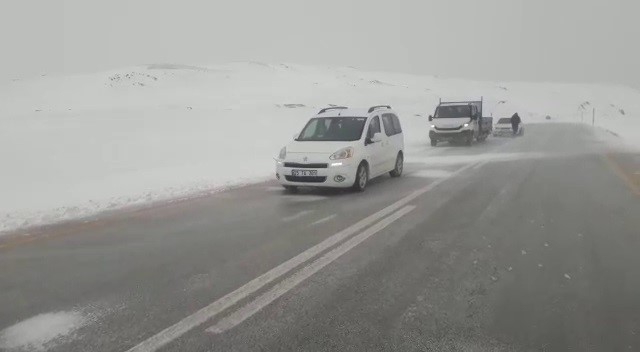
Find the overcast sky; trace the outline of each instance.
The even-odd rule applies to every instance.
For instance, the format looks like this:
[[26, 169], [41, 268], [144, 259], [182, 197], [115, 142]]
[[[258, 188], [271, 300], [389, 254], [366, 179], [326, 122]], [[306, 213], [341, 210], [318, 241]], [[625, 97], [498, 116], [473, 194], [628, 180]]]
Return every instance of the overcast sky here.
[[15, 78], [48, 73], [87, 72], [143, 63], [215, 63], [233, 61], [263, 61], [354, 66], [362, 68], [480, 79], [621, 83], [640, 88], [640, 1], [634, 0], [357, 0], [245, 0], [227, 1], [203, 0], [0, 0], [0, 78]]

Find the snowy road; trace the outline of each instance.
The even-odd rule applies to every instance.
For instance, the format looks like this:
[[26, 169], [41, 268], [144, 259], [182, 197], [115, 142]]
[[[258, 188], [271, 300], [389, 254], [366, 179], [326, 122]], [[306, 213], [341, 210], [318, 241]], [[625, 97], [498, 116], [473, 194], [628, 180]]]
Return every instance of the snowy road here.
[[525, 138], [492, 139], [471, 148], [410, 145], [404, 178], [384, 177], [373, 182], [365, 193], [315, 192], [287, 195], [274, 183], [258, 184], [210, 196], [107, 217], [95, 221], [49, 228], [31, 236], [4, 238], [0, 244], [0, 350], [105, 351], [291, 351], [456, 350], [493, 351], [640, 350], [640, 156], [611, 150], [584, 125], [528, 125]]

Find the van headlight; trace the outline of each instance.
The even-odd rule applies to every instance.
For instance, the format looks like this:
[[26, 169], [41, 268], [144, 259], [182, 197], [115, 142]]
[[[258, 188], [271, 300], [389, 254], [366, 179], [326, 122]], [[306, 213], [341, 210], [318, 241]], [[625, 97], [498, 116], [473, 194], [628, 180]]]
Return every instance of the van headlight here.
[[469, 123], [465, 123], [464, 122], [463, 127], [468, 127], [469, 125]]
[[280, 160], [284, 160], [286, 157], [286, 147], [284, 147], [280, 150], [279, 154], [279, 158]]
[[331, 160], [338, 160], [351, 158], [353, 155], [354, 149], [351, 147], [348, 147], [341, 149], [332, 154], [329, 158]]

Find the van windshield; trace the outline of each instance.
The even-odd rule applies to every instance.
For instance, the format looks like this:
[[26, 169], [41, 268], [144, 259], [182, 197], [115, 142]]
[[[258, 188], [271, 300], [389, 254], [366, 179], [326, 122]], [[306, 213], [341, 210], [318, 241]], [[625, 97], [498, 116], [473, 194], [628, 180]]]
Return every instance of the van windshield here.
[[456, 118], [471, 117], [471, 105], [454, 105], [452, 106], [439, 106], [436, 110], [434, 118]]
[[360, 139], [366, 122], [367, 117], [323, 117], [321, 118], [312, 118], [307, 124], [297, 139], [297, 141], [355, 141]]

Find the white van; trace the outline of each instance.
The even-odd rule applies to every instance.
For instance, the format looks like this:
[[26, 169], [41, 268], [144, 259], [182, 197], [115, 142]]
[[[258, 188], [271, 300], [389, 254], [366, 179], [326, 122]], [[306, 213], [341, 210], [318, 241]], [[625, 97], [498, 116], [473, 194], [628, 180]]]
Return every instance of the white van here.
[[362, 192], [366, 187], [369, 179], [388, 173], [394, 177], [401, 176], [403, 169], [404, 153], [404, 138], [399, 119], [390, 106], [383, 106], [374, 106], [368, 109], [353, 109], [345, 107], [331, 107], [320, 110], [317, 115], [311, 118], [301, 132], [294, 137], [294, 141], [282, 148], [276, 161], [276, 177], [287, 190], [294, 191], [300, 186], [309, 187], [324, 187], [351, 188]]

